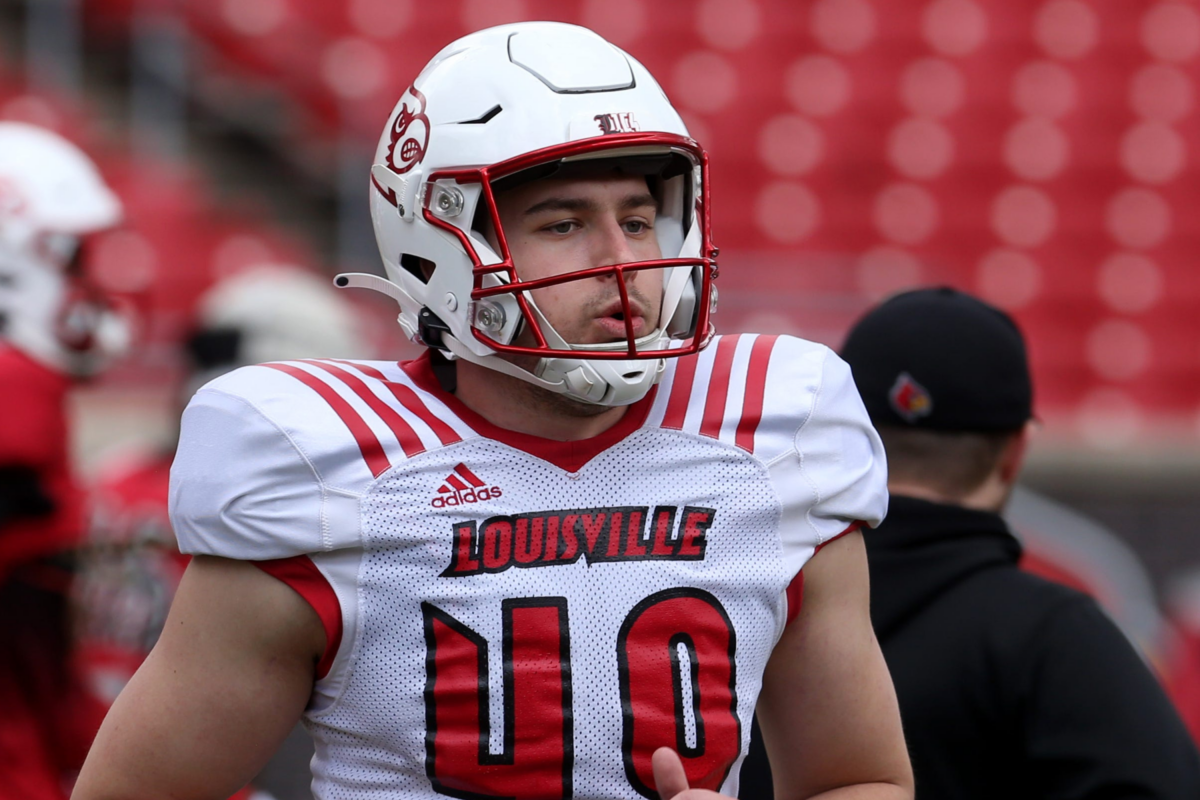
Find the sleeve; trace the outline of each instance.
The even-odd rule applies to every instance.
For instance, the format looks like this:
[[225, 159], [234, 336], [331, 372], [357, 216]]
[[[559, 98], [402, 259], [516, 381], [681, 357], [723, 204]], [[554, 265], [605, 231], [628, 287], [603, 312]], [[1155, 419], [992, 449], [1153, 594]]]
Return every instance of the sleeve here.
[[[790, 381], [781, 401], [807, 410], [794, 432], [790, 452], [774, 460], [769, 467], [783, 504], [781, 530], [785, 561], [794, 575], [819, 547], [862, 522], [874, 528], [882, 521], [888, 505], [886, 459], [881, 440], [871, 424], [846, 363], [826, 347], [814, 350], [802, 351], [796, 359], [784, 350], [782, 370], [798, 370], [806, 360], [811, 366]], [[810, 398], [805, 409], [804, 397]]]
[[812, 412], [796, 435], [796, 446], [804, 472], [816, 491], [817, 501], [809, 510], [810, 521], [819, 534], [821, 544], [845, 530], [849, 524], [861, 522], [875, 528], [883, 519], [887, 506], [887, 482], [886, 459], [881, 440], [870, 422], [847, 363], [830, 351], [824, 363], [821, 385], [814, 401]]
[[272, 560], [328, 550], [323, 521], [323, 486], [314, 467], [288, 435], [245, 398], [205, 388], [192, 399], [182, 417], [180, 440], [170, 477], [169, 513], [181, 552], [247, 560]]
[[1024, 685], [1018, 690], [1030, 700], [1024, 718], [1026, 746], [1033, 771], [1032, 780], [1045, 788], [1042, 797], [1060, 800], [1107, 797], [1200, 798], [1200, 756], [1161, 686], [1121, 632], [1089, 597], [1073, 597], [1070, 602], [1060, 604], [1038, 633], [1034, 655], [1023, 675]]

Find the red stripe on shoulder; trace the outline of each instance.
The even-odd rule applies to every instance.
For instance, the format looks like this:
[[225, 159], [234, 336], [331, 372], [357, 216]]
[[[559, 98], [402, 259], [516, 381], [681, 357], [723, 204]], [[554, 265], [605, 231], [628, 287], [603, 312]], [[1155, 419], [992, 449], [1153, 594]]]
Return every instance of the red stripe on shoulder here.
[[461, 441], [462, 437], [450, 426], [434, 414], [420, 398], [414, 390], [403, 384], [388, 382], [388, 387], [396, 398], [430, 427], [443, 445], [450, 445]]
[[712, 438], [719, 438], [727, 402], [733, 361], [739, 337], [734, 335], [722, 337], [718, 342], [711, 376], [706, 397], [704, 413], [699, 434]]
[[390, 467], [390, 463], [378, 439], [358, 413], [352, 408], [348, 402], [329, 386], [311, 374], [290, 365], [270, 363], [262, 365], [285, 373], [299, 380], [312, 389], [325, 400], [348, 427], [355, 439], [370, 471], [376, 478]]
[[388, 380], [382, 372], [364, 364], [334, 359], [340, 363], [344, 363], [366, 374], [383, 382], [385, 386], [408, 410], [416, 415], [427, 424], [443, 445], [450, 445], [462, 440], [461, 436], [451, 427], [435, 415], [413, 390], [406, 385]]
[[326, 633], [326, 647], [316, 669], [316, 678], [323, 678], [327, 675], [340, 646], [343, 630], [340, 605], [332, 586], [308, 556], [301, 555], [288, 558], [253, 562], [254, 566], [283, 582], [299, 594], [316, 612]]
[[341, 359], [329, 359], [330, 361], [352, 367], [371, 377], [386, 383], [387, 379], [383, 373], [376, 369], [367, 365], [352, 361]]
[[364, 382], [345, 370], [319, 360], [305, 360], [304, 363], [317, 367], [340, 379], [360, 397], [384, 422], [392, 430], [405, 453], [407, 457], [411, 458], [425, 451], [425, 447], [413, 429], [395, 410], [384, 403], [368, 388]]
[[754, 340], [750, 356], [741, 418], [736, 429], [735, 445], [749, 452], [753, 452], [755, 434], [761, 421], [768, 367], [772, 350], [778, 338], [778, 335], [760, 335]]
[[668, 402], [662, 423], [663, 428], [682, 430], [686, 416], [699, 356], [693, 355], [676, 358], [676, 367]]

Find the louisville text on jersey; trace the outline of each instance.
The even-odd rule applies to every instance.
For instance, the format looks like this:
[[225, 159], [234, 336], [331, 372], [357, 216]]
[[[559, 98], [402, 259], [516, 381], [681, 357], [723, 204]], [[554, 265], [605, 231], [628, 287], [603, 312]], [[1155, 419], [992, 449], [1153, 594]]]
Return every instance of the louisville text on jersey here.
[[451, 561], [441, 577], [453, 577], [502, 572], [512, 567], [529, 568], [572, 564], [585, 556], [588, 565], [601, 562], [660, 560], [703, 560], [707, 543], [707, 533], [716, 514], [715, 509], [689, 506], [679, 509], [673, 506], [647, 506], [545, 511], [459, 522], [453, 526], [454, 542]]

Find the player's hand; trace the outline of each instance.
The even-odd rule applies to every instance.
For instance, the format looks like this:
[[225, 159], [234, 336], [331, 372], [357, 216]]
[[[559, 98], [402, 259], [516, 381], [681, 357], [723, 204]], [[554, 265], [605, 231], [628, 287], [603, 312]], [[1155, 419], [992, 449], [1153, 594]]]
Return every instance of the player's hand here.
[[727, 800], [735, 800], [725, 795], [702, 789], [690, 789], [682, 761], [677, 752], [668, 747], [662, 747], [655, 751], [652, 757], [652, 766], [656, 787], [661, 800], [713, 800], [720, 798]]

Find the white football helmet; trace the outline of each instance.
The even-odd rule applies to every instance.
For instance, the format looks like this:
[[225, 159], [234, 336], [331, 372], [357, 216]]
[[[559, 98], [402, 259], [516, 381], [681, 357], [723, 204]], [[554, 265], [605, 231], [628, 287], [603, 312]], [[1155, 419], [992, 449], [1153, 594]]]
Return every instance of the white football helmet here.
[[279, 264], [261, 264], [236, 273], [214, 284], [200, 299], [196, 307], [193, 330], [186, 344], [195, 369], [185, 389], [188, 398], [203, 384], [223, 373], [243, 365], [307, 358], [363, 358], [372, 356], [357, 313], [351, 304], [330, 286], [327, 279], [295, 266]]
[[0, 336], [32, 357], [60, 371], [76, 374], [91, 374], [125, 350], [129, 339], [128, 325], [99, 290], [87, 281], [81, 267], [85, 237], [116, 225], [122, 217], [122, 205], [102, 179], [95, 165], [79, 148], [53, 132], [26, 123], [0, 122]]
[[[412, 340], [582, 401], [607, 406], [627, 405], [643, 398], [665, 370], [664, 358], [695, 353], [712, 338], [709, 314], [715, 300], [716, 250], [709, 241], [707, 158], [651, 75], [639, 62], [588, 29], [560, 23], [532, 22], [500, 26], [471, 34], [447, 46], [426, 66], [392, 112], [379, 143], [371, 174], [370, 205], [375, 232], [388, 279], [362, 274], [340, 275], [337, 285], [370, 287], [389, 295], [400, 304], [399, 324]], [[645, 176], [661, 207], [654, 225], [662, 259], [601, 266], [538, 280], [522, 280], [520, 265], [513, 263], [498, 214], [493, 188], [498, 180], [520, 181], [548, 175], [578, 162], [610, 159], [632, 173]], [[548, 322], [531, 295], [532, 289], [604, 276], [615, 278], [627, 322], [625, 341], [585, 345], [568, 343]], [[625, 273], [647, 269], [662, 270], [664, 284], [658, 328], [634, 337]], [[505, 355], [537, 355], [536, 367], [526, 371]], [[489, 223], [499, 246], [490, 245], [482, 229]], [[513, 343], [523, 329], [534, 346]]]

